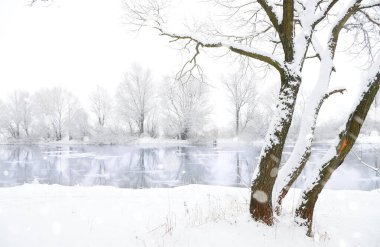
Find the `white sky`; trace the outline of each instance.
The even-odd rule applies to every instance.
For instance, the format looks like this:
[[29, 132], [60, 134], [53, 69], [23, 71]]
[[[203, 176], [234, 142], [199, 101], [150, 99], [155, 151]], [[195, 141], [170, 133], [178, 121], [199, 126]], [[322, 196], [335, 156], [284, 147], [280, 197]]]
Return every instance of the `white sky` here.
[[[76, 94], [85, 106], [88, 104], [88, 95], [98, 85], [108, 88], [112, 94], [133, 62], [137, 62], [151, 69], [157, 81], [161, 81], [163, 76], [173, 74], [179, 70], [185, 60], [181, 53], [168, 43], [168, 39], [158, 36], [156, 32], [148, 30], [143, 31], [139, 34], [130, 32], [124, 22], [120, 0], [57, 0], [48, 7], [40, 5], [28, 7], [28, 0], [0, 0], [0, 98], [4, 99], [8, 95], [15, 89], [23, 89], [33, 92], [41, 87], [62, 86]], [[338, 73], [333, 76], [332, 87], [343, 86], [350, 90], [343, 96], [336, 96], [325, 105], [322, 117], [325, 121], [332, 117], [337, 117], [349, 108], [356, 91], [361, 76], [358, 69], [345, 56], [339, 56], [336, 65]], [[211, 97], [215, 109], [214, 119], [219, 127], [227, 125], [226, 98], [221, 89], [220, 78], [225, 75], [231, 65], [226, 59], [211, 59], [213, 51], [201, 54], [200, 60], [211, 83], [218, 88]], [[192, 7], [195, 1], [178, 0], [182, 9], [196, 18], [203, 18], [207, 16], [210, 9]], [[305, 90], [310, 89], [315, 81], [318, 73], [318, 64], [311, 63], [305, 70]], [[268, 84], [276, 83], [272, 75], [261, 82], [264, 88]]]

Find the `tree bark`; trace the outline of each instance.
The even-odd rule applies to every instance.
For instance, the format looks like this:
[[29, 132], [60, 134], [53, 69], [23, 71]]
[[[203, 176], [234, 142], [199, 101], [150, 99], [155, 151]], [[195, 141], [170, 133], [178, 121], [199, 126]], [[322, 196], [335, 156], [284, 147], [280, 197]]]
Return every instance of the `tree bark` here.
[[276, 107], [276, 112], [267, 135], [265, 144], [261, 152], [260, 159], [258, 166], [255, 170], [251, 187], [250, 212], [252, 217], [257, 221], [260, 221], [268, 225], [273, 225], [272, 194], [272, 192], [277, 175], [286, 138], [292, 119], [294, 109], [301, 79], [297, 76], [292, 76], [283, 81], [279, 96], [279, 102]]
[[344, 130], [339, 135], [337, 145], [332, 147], [326, 156], [324, 157], [322, 165], [317, 176], [313, 181], [311, 186], [302, 193], [301, 198], [301, 202], [296, 211], [296, 216], [297, 220], [300, 225], [306, 225], [308, 228], [307, 235], [312, 237], [312, 223], [315, 206], [319, 195], [333, 173], [343, 162], [345, 158], [352, 148], [355, 143], [356, 139], [359, 134], [364, 121], [379, 89], [380, 81], [380, 70], [374, 77], [370, 78], [367, 87], [363, 92], [358, 103], [348, 119]]

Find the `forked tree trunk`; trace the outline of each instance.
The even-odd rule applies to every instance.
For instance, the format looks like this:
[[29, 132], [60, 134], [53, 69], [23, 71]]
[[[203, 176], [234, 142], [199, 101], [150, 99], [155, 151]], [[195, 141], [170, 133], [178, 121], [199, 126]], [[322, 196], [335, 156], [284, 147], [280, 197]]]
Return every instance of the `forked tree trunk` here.
[[343, 92], [343, 90], [336, 90], [328, 94], [323, 95], [323, 93], [328, 87], [331, 75], [334, 70], [333, 59], [334, 59], [340, 31], [341, 31], [345, 24], [349, 19], [358, 9], [362, 0], [358, 0], [354, 2], [347, 4], [347, 10], [341, 18], [332, 28], [326, 49], [322, 53], [320, 50], [320, 59], [322, 63], [320, 69], [318, 82], [313, 92], [316, 101], [313, 100], [307, 105], [313, 108], [305, 110], [307, 115], [302, 118], [303, 121], [296, 144], [290, 157], [279, 173], [280, 178], [277, 182], [279, 193], [276, 192], [275, 210], [278, 215], [280, 213], [282, 201], [295, 181], [301, 173], [309, 159], [311, 152], [311, 146], [313, 141], [316, 122], [320, 109], [325, 99], [335, 92]]
[[251, 187], [250, 212], [251, 216], [257, 221], [260, 221], [268, 225], [273, 225], [273, 220], [272, 197], [272, 192], [277, 175], [285, 142], [292, 119], [292, 118], [300, 83], [300, 78], [289, 77], [289, 80], [282, 84], [279, 96], [279, 101], [276, 107], [276, 112], [267, 135], [264, 147], [261, 152], [260, 159], [258, 166], [255, 170]]
[[312, 142], [314, 138], [314, 133], [319, 112], [325, 100], [330, 96], [336, 93], [342, 93], [346, 90], [342, 89], [338, 89], [324, 95], [318, 102], [317, 106], [310, 112], [311, 114], [310, 116], [306, 116], [309, 123], [308, 127], [307, 132], [301, 130], [298, 138], [303, 138], [303, 140], [298, 139], [293, 151], [290, 157], [282, 169], [286, 170], [280, 170], [279, 175], [279, 179], [282, 181], [276, 181], [280, 187], [279, 193], [275, 195], [278, 198], [273, 198], [276, 200], [275, 205], [275, 211], [278, 216], [281, 213], [282, 201], [285, 197], [293, 184], [299, 176], [304, 168], [310, 157], [311, 153], [311, 148]]
[[331, 148], [322, 161], [322, 165], [316, 178], [313, 180], [312, 185], [303, 192], [301, 198], [301, 202], [296, 211], [296, 219], [299, 224], [308, 226], [307, 236], [312, 236], [312, 224], [314, 209], [319, 195], [333, 173], [343, 162], [345, 158], [352, 148], [360, 131], [364, 121], [379, 89], [380, 81], [380, 70], [369, 80], [367, 87], [363, 92], [357, 105], [347, 121], [345, 129], [339, 134], [339, 139], [336, 146]]

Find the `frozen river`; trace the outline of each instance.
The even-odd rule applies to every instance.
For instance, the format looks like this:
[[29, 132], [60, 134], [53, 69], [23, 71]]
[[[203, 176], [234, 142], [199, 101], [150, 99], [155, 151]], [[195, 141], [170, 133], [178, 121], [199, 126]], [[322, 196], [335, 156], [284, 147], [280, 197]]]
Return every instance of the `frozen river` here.
[[[125, 188], [171, 187], [189, 184], [205, 184], [235, 186], [243, 187], [248, 186], [260, 151], [260, 146], [239, 145], [218, 147], [208, 146], [152, 147], [144, 147], [121, 145], [110, 146], [80, 145], [0, 145], [0, 186], [7, 187], [28, 183], [60, 184], [70, 186], [79, 185], [83, 186], [108, 185]], [[328, 184], [326, 188], [337, 189], [350, 189], [371, 190], [380, 187], [380, 175], [360, 162], [359, 158], [371, 166], [380, 167], [380, 144], [357, 144], [344, 163], [336, 172]], [[302, 187], [307, 176], [313, 172], [313, 163], [321, 157], [328, 147], [327, 143], [314, 146], [311, 161], [297, 182], [296, 187]], [[287, 145], [284, 160], [291, 150], [291, 145]]]

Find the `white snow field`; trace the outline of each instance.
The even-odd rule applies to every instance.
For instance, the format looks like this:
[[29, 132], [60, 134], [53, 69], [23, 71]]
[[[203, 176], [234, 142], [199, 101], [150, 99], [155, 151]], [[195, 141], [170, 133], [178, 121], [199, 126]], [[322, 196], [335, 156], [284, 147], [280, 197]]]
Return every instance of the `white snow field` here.
[[28, 184], [20, 186], [0, 189], [0, 247], [29, 247], [60, 246], [71, 247], [102, 246], [106, 247], [117, 246], [214, 246], [223, 247], [258, 246], [263, 247], [284, 246], [332, 246], [337, 247], [360, 246], [370, 247], [380, 246], [380, 190], [368, 191], [360, 191], [324, 190], [318, 202], [315, 217], [315, 235], [313, 239], [305, 236], [305, 229], [297, 226], [293, 222], [291, 213], [298, 201], [298, 190], [291, 190], [284, 204], [284, 213], [272, 228], [251, 220], [248, 213], [247, 199], [249, 195], [248, 189], [216, 186], [192, 185], [168, 189], [144, 189], [138, 190], [109, 187], [68, 187], [55, 185]]

